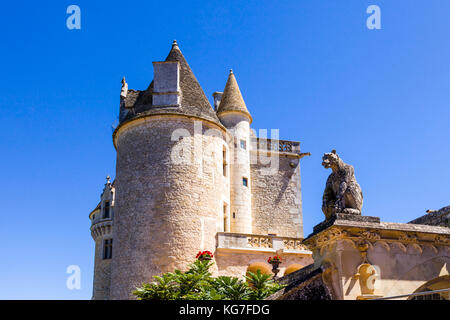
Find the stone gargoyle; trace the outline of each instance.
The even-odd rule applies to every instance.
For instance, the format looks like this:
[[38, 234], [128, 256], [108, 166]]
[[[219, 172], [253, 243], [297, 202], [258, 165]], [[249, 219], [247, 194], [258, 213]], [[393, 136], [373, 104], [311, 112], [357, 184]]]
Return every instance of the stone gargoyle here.
[[327, 179], [326, 185], [323, 196], [322, 210], [328, 220], [334, 213], [341, 213], [361, 215], [361, 211], [363, 202], [363, 197], [361, 189], [355, 178], [353, 166], [350, 165], [343, 162], [336, 153], [336, 150], [332, 150], [332, 153], [324, 153], [322, 165], [326, 168], [331, 168], [332, 172]]

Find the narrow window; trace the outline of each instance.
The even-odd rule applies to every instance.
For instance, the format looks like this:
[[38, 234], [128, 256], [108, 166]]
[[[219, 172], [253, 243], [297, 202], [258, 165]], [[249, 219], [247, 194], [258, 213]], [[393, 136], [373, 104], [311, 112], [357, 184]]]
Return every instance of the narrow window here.
[[112, 239], [105, 239], [103, 243], [103, 259], [111, 259], [112, 257]]
[[240, 140], [240, 145], [241, 149], [247, 150], [246, 149], [246, 140]]
[[235, 212], [233, 212], [233, 220], [235, 217]]
[[92, 217], [92, 220], [95, 220], [95, 213]]
[[223, 227], [224, 232], [228, 232], [229, 231], [228, 228], [228, 223], [227, 210], [227, 206], [224, 202], [223, 209], [224, 225], [224, 229]]
[[110, 203], [109, 201], [105, 201], [104, 203], [104, 207], [103, 218], [110, 218]]
[[223, 176], [227, 177], [227, 162], [226, 158], [227, 156], [225, 146], [223, 149]]
[[245, 177], [243, 177], [243, 186], [248, 187], [248, 179]]

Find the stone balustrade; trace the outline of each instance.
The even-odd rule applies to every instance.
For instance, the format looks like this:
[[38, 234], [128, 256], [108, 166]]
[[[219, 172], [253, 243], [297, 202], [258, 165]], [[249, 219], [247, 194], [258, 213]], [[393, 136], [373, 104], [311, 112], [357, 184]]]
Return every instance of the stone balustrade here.
[[302, 242], [302, 238], [297, 238], [283, 237], [272, 235], [261, 235], [237, 233], [217, 232], [217, 250], [222, 251], [259, 252], [275, 253], [280, 250], [285, 254], [290, 254], [288, 253], [297, 254], [299, 253], [304, 254], [312, 254]]
[[265, 139], [257, 138], [252, 141], [255, 145], [256, 149], [260, 150], [264, 150], [275, 151], [282, 153], [293, 153], [300, 154], [300, 142], [297, 142], [285, 140], [281, 140]]

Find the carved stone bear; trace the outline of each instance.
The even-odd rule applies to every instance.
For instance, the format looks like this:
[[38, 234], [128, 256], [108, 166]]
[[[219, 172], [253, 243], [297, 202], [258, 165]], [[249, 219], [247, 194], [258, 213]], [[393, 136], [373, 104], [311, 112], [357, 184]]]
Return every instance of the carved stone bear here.
[[361, 189], [355, 178], [353, 166], [346, 164], [340, 159], [335, 150], [332, 150], [332, 153], [324, 153], [322, 165], [326, 168], [331, 168], [332, 172], [327, 179], [326, 185], [323, 196], [322, 210], [328, 220], [334, 213], [343, 213], [360, 215], [363, 202], [363, 197]]

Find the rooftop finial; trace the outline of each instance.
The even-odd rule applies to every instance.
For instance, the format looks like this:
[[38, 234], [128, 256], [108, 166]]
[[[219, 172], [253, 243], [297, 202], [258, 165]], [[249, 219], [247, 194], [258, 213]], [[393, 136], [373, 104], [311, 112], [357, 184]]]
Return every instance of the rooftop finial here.
[[107, 180], [107, 184], [110, 184], [110, 177], [111, 176], [107, 175], [106, 180]]
[[231, 68], [230, 70], [230, 74], [233, 74], [233, 70]]
[[122, 81], [122, 86], [120, 95], [122, 98], [126, 98], [128, 89], [128, 84], [126, 82], [125, 77], [123, 77], [121, 83]]
[[178, 40], [173, 40], [172, 47], [174, 46], [178, 46], [177, 41]]

